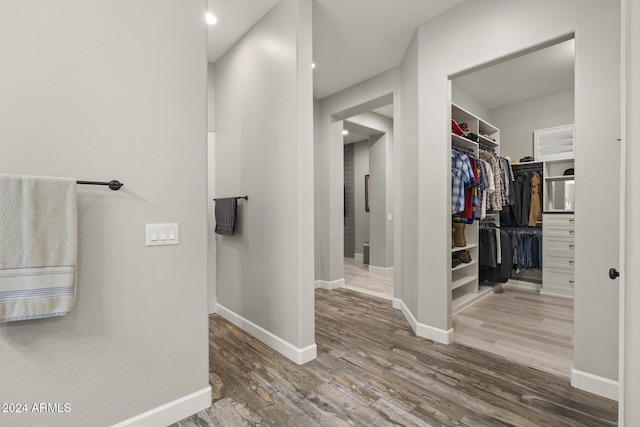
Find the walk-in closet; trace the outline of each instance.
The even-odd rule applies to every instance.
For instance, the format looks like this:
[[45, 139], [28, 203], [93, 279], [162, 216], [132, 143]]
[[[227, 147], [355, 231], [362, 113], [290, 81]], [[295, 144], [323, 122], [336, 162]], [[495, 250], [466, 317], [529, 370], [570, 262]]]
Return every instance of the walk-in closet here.
[[575, 158], [574, 119], [574, 40], [570, 40], [452, 79], [450, 115], [451, 127], [451, 271], [449, 284], [451, 295], [451, 310], [456, 342], [489, 351], [541, 370], [569, 377], [573, 358], [574, 225], [576, 220], [574, 162]]

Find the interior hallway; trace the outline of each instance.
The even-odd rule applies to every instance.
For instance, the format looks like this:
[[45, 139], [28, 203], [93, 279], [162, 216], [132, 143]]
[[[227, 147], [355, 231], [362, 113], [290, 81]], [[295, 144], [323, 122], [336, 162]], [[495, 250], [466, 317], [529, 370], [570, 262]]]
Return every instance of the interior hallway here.
[[293, 363], [215, 314], [210, 316], [210, 379], [215, 393], [212, 407], [171, 426], [178, 427], [274, 425], [278, 426], [391, 425], [418, 426], [434, 425], [479, 426], [512, 425], [520, 427], [533, 426], [597, 426], [616, 425], [617, 403], [573, 388], [566, 378], [541, 372], [503, 358], [458, 344], [446, 346], [416, 337], [400, 312], [391, 308], [389, 301], [344, 289], [329, 291], [318, 289], [316, 293], [316, 331], [318, 350], [317, 359], [302, 366]]
[[368, 266], [364, 265], [362, 261], [352, 258], [344, 257], [344, 266], [345, 288], [370, 295], [390, 300], [393, 300], [393, 295], [394, 283], [393, 279], [385, 276], [373, 273], [369, 273]]

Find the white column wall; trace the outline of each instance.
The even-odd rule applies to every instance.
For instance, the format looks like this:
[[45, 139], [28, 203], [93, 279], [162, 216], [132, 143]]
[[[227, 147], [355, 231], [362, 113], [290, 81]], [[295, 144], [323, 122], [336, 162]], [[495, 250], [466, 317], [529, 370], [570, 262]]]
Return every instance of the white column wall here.
[[[117, 192], [101, 186], [78, 186], [79, 247], [76, 302], [70, 314], [56, 318], [0, 324], [0, 402], [70, 404], [69, 413], [0, 413], [2, 426], [74, 426], [113, 425], [151, 411], [154, 425], [167, 425], [211, 405], [211, 395], [208, 380], [207, 253], [206, 31], [204, 21], [205, 1], [140, 0], [136, 1], [0, 1], [0, 170], [4, 173], [74, 177], [81, 180], [120, 180], [126, 185]], [[145, 223], [180, 223], [180, 244], [175, 246], [145, 247]]]
[[625, 256], [624, 265], [620, 265], [621, 275], [625, 282], [625, 294], [622, 299], [624, 306], [624, 382], [623, 399], [620, 403], [620, 408], [624, 411], [621, 415], [619, 425], [629, 427], [640, 425], [640, 367], [638, 356], [640, 352], [640, 287], [640, 269], [637, 264], [640, 253], [640, 228], [636, 217], [640, 207], [640, 187], [636, 184], [640, 178], [640, 171], [637, 166], [640, 155], [640, 4], [630, 0], [624, 0], [623, 18], [627, 32], [624, 36], [626, 41], [626, 93], [627, 97], [626, 126], [626, 191]]
[[[404, 281], [403, 286], [415, 286], [417, 291], [407, 293], [420, 299], [416, 302], [404, 301], [418, 322], [443, 333], [451, 329], [447, 282], [450, 252], [446, 245], [448, 238], [450, 183], [448, 143], [450, 132], [447, 116], [449, 98], [447, 77], [554, 40], [561, 40], [572, 33], [576, 34], [576, 181], [592, 184], [576, 188], [577, 208], [588, 210], [576, 216], [576, 276], [575, 353], [574, 366], [577, 375], [590, 374], [607, 387], [617, 382], [617, 326], [618, 308], [617, 289], [607, 277], [608, 266], [617, 264], [618, 192], [618, 150], [615, 140], [620, 133], [619, 102], [619, 55], [617, 50], [619, 31], [619, 8], [616, 2], [599, 0], [558, 2], [554, 1], [518, 2], [503, 0], [483, 0], [465, 3], [418, 27], [417, 46], [419, 58], [415, 59], [416, 45], [410, 46], [403, 64], [403, 98], [418, 92], [418, 120], [407, 120], [403, 126], [405, 150], [401, 155], [410, 163], [401, 165], [402, 170], [413, 167], [411, 157], [418, 158], [418, 193], [405, 192], [402, 199], [403, 209], [408, 210], [413, 197], [419, 198], [418, 207], [403, 224], [403, 236], [417, 231], [417, 266], [409, 262], [403, 271], [417, 271], [416, 281]], [[460, 16], [472, 16], [483, 24], [483, 30], [473, 34], [474, 45], [482, 49], [469, 49], [470, 32], [459, 30]], [[594, 192], [604, 199], [593, 204]], [[403, 181], [403, 190], [410, 185]], [[406, 102], [410, 108], [417, 104]]]
[[248, 195], [249, 199], [239, 201], [237, 232], [235, 236], [217, 236], [217, 312], [298, 363], [303, 363], [316, 357], [314, 337], [314, 210], [313, 119], [311, 55], [311, 0], [282, 0], [253, 27], [215, 64], [216, 94], [216, 197]]

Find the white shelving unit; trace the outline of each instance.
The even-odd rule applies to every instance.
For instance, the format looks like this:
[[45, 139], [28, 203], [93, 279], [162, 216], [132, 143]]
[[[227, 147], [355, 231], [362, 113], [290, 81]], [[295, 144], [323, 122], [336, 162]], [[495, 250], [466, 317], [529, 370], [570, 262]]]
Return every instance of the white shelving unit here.
[[[448, 286], [451, 293], [452, 315], [478, 301], [492, 292], [492, 288], [480, 289], [479, 284], [479, 249], [478, 245], [479, 239], [478, 222], [477, 220], [472, 224], [467, 224], [465, 228], [465, 237], [467, 245], [463, 247], [457, 247], [451, 248], [451, 254], [465, 250], [469, 251], [472, 261], [466, 264], [461, 264], [451, 269]], [[471, 113], [452, 103], [451, 112], [451, 118], [459, 124], [466, 123], [470, 132], [478, 136], [477, 142], [467, 138], [451, 133], [451, 145], [453, 149], [469, 153], [478, 157], [480, 146], [499, 152], [499, 129]]]
[[574, 152], [575, 145], [573, 124], [534, 131], [534, 139], [536, 160], [543, 162], [544, 180], [543, 199], [543, 277], [540, 294], [569, 297], [573, 297], [574, 292], [575, 208], [575, 174], [564, 174], [575, 167]]

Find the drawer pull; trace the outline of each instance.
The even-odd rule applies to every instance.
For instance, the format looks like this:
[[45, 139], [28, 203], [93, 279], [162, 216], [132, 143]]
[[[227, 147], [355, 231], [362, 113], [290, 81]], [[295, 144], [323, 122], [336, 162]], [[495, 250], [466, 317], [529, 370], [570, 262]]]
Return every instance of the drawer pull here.
[[575, 220], [574, 219], [570, 219], [569, 222], [571, 223], [575, 223]]
[[569, 283], [572, 285], [574, 285], [574, 281], [573, 280], [569, 280]]
[[571, 244], [569, 246], [570, 249], [574, 249], [575, 245]]
[[573, 265], [574, 263], [574, 261], [573, 260], [569, 260], [569, 264]]
[[574, 230], [569, 230], [569, 234], [573, 235], [575, 232]]

